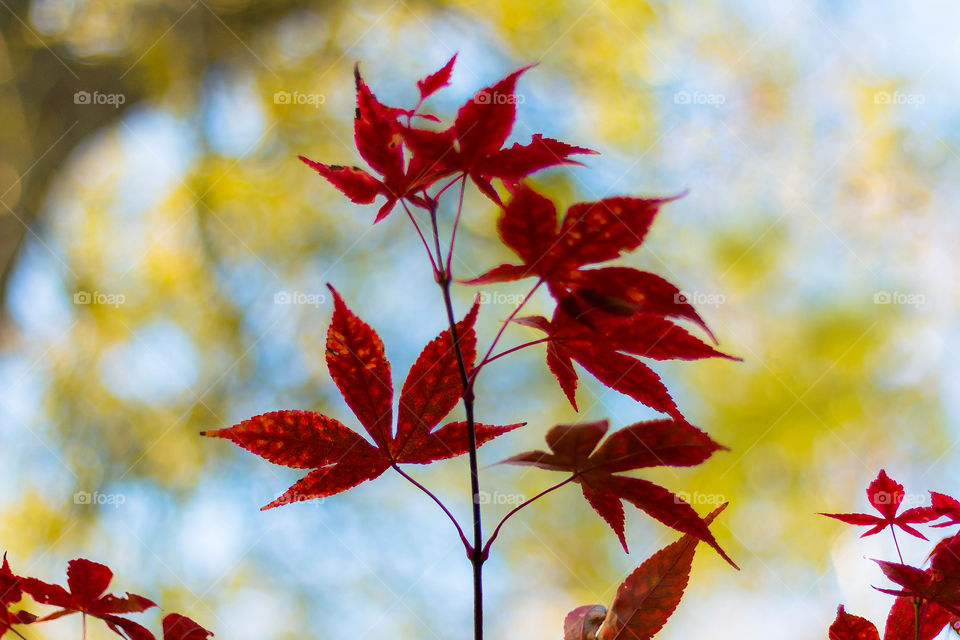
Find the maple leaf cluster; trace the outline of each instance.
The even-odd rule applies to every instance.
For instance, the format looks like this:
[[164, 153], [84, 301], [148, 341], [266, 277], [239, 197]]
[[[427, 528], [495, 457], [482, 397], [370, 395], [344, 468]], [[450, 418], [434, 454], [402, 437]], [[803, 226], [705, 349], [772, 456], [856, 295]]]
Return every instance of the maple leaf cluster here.
[[[264, 509], [339, 493], [407, 464], [426, 464], [464, 454], [526, 423], [501, 426], [474, 423], [472, 417], [438, 426], [460, 401], [472, 401], [477, 373], [492, 361], [527, 346], [545, 344], [547, 365], [575, 410], [578, 379], [574, 361], [606, 385], [669, 416], [666, 420], [631, 425], [617, 432], [593, 452], [608, 427], [606, 421], [556, 427], [546, 436], [553, 453], [530, 452], [505, 461], [567, 472], [627, 549], [622, 501], [628, 501], [661, 522], [712, 546], [727, 560], [703, 518], [679, 496], [655, 484], [623, 473], [654, 466], [693, 466], [724, 448], [687, 422], [657, 374], [641, 360], [696, 359], [727, 356], [684, 329], [677, 321], [694, 322], [713, 339], [703, 320], [675, 286], [657, 275], [629, 267], [604, 264], [640, 247], [660, 207], [674, 198], [615, 197], [572, 205], [559, 220], [555, 204], [524, 181], [528, 176], [551, 166], [579, 164], [573, 157], [596, 152], [537, 134], [528, 143], [505, 146], [516, 120], [516, 83], [530, 67], [523, 67], [471, 96], [448, 125], [423, 109], [426, 100], [449, 83], [457, 55], [417, 84], [419, 99], [412, 109], [393, 107], [381, 102], [355, 68], [354, 144], [370, 170], [299, 158], [355, 203], [368, 204], [382, 198], [374, 223], [381, 221], [400, 206], [416, 229], [429, 256], [435, 278], [447, 295], [450, 328], [426, 345], [406, 376], [394, 416], [391, 366], [378, 333], [354, 314], [332, 286], [334, 310], [327, 338], [326, 360], [331, 377], [365, 432], [366, 438], [333, 417], [313, 411], [273, 411], [204, 435], [226, 439], [274, 463], [309, 472]], [[468, 180], [500, 208], [496, 227], [505, 246], [519, 257], [518, 264], [502, 264], [461, 283], [470, 287], [535, 277], [531, 295], [542, 286], [557, 301], [553, 317], [519, 316], [520, 305], [502, 325], [534, 328], [546, 337], [494, 354], [502, 329], [479, 362], [475, 326], [479, 310], [477, 304], [456, 324], [449, 298], [454, 242]], [[459, 182], [462, 190], [446, 257], [442, 253], [437, 222], [441, 195]], [[414, 213], [426, 213], [435, 241], [431, 248]]]
[[[897, 597], [887, 617], [883, 640], [932, 640], [948, 625], [960, 631], [960, 531], [939, 541], [930, 554], [927, 568], [906, 565], [901, 557], [899, 562], [875, 559], [886, 578], [896, 584], [897, 588], [873, 587], [879, 591]], [[872, 527], [860, 537], [878, 534], [889, 528], [896, 542], [895, 530], [899, 529], [923, 540], [928, 538], [911, 525], [921, 524], [936, 528], [960, 525], [960, 502], [945, 494], [930, 491], [930, 504], [900, 511], [905, 495], [903, 486], [881, 470], [866, 492], [869, 502], [880, 515], [864, 514], [821, 514], [852, 525]], [[849, 614], [841, 604], [829, 632], [830, 640], [880, 640], [879, 631], [873, 623], [861, 617]]]
[[[0, 639], [9, 631], [21, 638], [25, 637], [14, 626], [40, 623], [79, 613], [85, 619], [89, 617], [101, 620], [111, 631], [128, 640], [155, 640], [153, 633], [126, 615], [147, 611], [157, 606], [154, 602], [142, 596], [128, 593], [121, 597], [106, 593], [114, 575], [107, 566], [83, 558], [69, 561], [67, 569], [67, 588], [31, 577], [20, 577], [13, 573], [4, 554], [0, 575], [0, 604], [3, 608], [0, 614]], [[162, 625], [162, 640], [207, 640], [214, 635], [189, 618], [172, 612], [163, 618]], [[20, 602], [25, 593], [39, 604], [57, 609], [41, 617], [23, 610], [11, 611], [11, 607]]]

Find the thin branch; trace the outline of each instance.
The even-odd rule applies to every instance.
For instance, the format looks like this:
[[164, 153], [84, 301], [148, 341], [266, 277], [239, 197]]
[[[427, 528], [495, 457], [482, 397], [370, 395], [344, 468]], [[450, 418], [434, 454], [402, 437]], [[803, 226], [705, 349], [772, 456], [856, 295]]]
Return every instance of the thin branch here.
[[498, 536], [501, 529], [504, 525], [511, 517], [524, 508], [540, 498], [556, 490], [574, 480], [577, 476], [573, 475], [543, 491], [517, 506], [504, 516], [494, 530], [483, 549], [483, 555], [487, 556], [492, 545]]
[[425, 237], [419, 225], [416, 221], [405, 200], [401, 199], [400, 201], [407, 215], [417, 232], [421, 240], [429, 258], [435, 277], [439, 276], [439, 269]]
[[453, 524], [467, 552], [468, 556], [472, 555], [472, 547], [466, 537], [459, 523], [450, 511], [436, 495], [400, 468], [396, 463], [391, 466], [403, 477], [431, 498], [441, 509], [447, 516]]
[[500, 328], [494, 339], [491, 343], [481, 363], [488, 362], [492, 353], [502, 336], [506, 328], [513, 320], [519, 312], [528, 302], [536, 291], [544, 282], [542, 276], [526, 295], [523, 299], [514, 309], [503, 323]]
[[472, 375], [475, 377], [480, 368], [500, 358], [525, 348], [550, 341], [550, 337], [546, 337], [530, 341], [516, 346], [499, 353], [491, 357], [486, 358], [479, 363], [475, 368]]
[[447, 256], [447, 266], [449, 271], [451, 265], [458, 228], [462, 213], [467, 175], [463, 173], [457, 211], [452, 228]]

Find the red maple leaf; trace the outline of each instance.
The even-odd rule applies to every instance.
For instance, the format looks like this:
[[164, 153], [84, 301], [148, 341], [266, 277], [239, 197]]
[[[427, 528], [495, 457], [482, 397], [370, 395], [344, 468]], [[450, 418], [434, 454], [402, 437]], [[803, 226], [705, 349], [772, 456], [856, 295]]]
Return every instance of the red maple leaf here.
[[654, 199], [614, 197], [571, 205], [558, 225], [557, 211], [553, 202], [526, 185], [519, 185], [513, 189], [513, 197], [498, 218], [498, 232], [502, 241], [522, 260], [522, 264], [502, 264], [471, 280], [466, 284], [484, 284], [536, 277], [547, 284], [552, 295], [559, 301], [570, 296], [591, 307], [598, 303], [609, 310], [631, 311], [642, 308], [648, 311], [660, 310], [662, 314], [688, 317], [703, 325], [702, 320], [674, 287], [659, 277], [625, 267], [585, 270], [584, 266], [609, 261], [640, 247], [661, 205], [677, 198]]
[[834, 514], [824, 513], [820, 514], [857, 526], [872, 526], [861, 537], [878, 534], [886, 528], [895, 526], [916, 537], [926, 540], [925, 536], [910, 525], [930, 522], [940, 517], [936, 509], [929, 507], [916, 507], [909, 509], [898, 515], [897, 513], [905, 495], [903, 486], [887, 476], [885, 470], [881, 470], [876, 478], [869, 486], [866, 491], [868, 499], [876, 511], [880, 513], [881, 517], [865, 514]]
[[6, 553], [4, 553], [2, 564], [0, 568], [0, 638], [2, 638], [13, 625], [20, 625], [30, 624], [37, 620], [37, 616], [25, 611], [10, 612], [10, 606], [16, 604], [22, 599], [21, 578], [13, 574], [6, 557]]
[[39, 603], [60, 608], [60, 610], [43, 617], [39, 621], [46, 621], [77, 613], [103, 620], [112, 631], [130, 640], [154, 640], [154, 634], [134, 621], [121, 617], [122, 614], [139, 613], [156, 606], [154, 602], [142, 596], [127, 593], [125, 597], [117, 597], [106, 593], [114, 574], [107, 566], [84, 559], [74, 559], [67, 564], [67, 589], [55, 584], [49, 584], [34, 578], [20, 578], [21, 589]]
[[172, 613], [164, 617], [162, 622], [163, 634], [163, 640], [207, 640], [215, 634], [207, 630], [191, 619], [185, 616], [176, 613]]
[[[433, 430], [458, 402], [464, 392], [449, 328], [428, 344], [411, 368], [400, 394], [396, 434], [393, 429], [393, 391], [390, 364], [386, 357], [382, 340], [374, 330], [348, 309], [338, 292], [331, 287], [335, 308], [327, 339], [326, 356], [329, 372], [344, 398], [372, 440], [373, 444], [335, 419], [316, 412], [304, 411], [276, 411], [255, 417], [229, 428], [203, 434], [226, 439], [274, 463], [298, 469], [314, 469], [263, 510], [289, 503], [334, 495], [380, 475], [392, 466], [402, 463], [424, 464], [461, 455], [469, 450], [467, 424], [459, 420]], [[476, 302], [465, 318], [457, 324], [459, 347], [468, 369], [472, 369], [476, 356], [476, 337], [474, 326], [479, 306]], [[519, 423], [503, 426], [476, 424], [477, 446], [525, 424]]]
[[653, 313], [634, 313], [628, 316], [599, 314], [587, 325], [570, 315], [564, 307], [558, 306], [551, 321], [539, 316], [517, 318], [517, 323], [535, 328], [547, 334], [546, 360], [549, 369], [557, 379], [566, 397], [575, 409], [578, 377], [573, 365], [574, 360], [606, 385], [678, 420], [685, 420], [659, 376], [638, 358], [642, 357], [655, 360], [678, 359], [689, 360], [713, 357], [736, 359], [714, 349], [668, 319]]
[[847, 613], [842, 604], [838, 608], [837, 617], [831, 625], [829, 629], [829, 640], [879, 640], [879, 634], [875, 625], [867, 619]]
[[682, 498], [651, 482], [618, 474], [622, 472], [657, 466], [685, 467], [700, 464], [716, 451], [724, 448], [701, 431], [685, 422], [662, 420], [636, 423], [618, 430], [597, 447], [609, 427], [607, 420], [597, 422], [556, 426], [547, 433], [546, 440], [551, 452], [533, 451], [521, 453], [502, 462], [510, 464], [529, 465], [549, 470], [573, 473], [572, 480], [580, 485], [585, 498], [593, 508], [613, 529], [623, 546], [627, 550], [624, 527], [625, 516], [622, 501], [626, 500], [664, 524], [706, 542], [734, 567], [734, 563], [719, 546], [704, 519]]
[[[695, 551], [699, 540], [697, 536], [687, 534], [679, 540], [660, 550], [641, 564], [619, 587], [611, 608], [597, 633], [597, 640], [631, 640], [649, 639], [659, 632], [678, 606], [688, 582]], [[703, 519], [708, 525], [725, 508], [725, 503]]]
[[930, 492], [931, 496], [931, 506], [938, 514], [938, 519], [942, 517], [946, 517], [948, 521], [930, 525], [934, 527], [946, 527], [960, 524], [960, 502], [950, 496], [935, 492]]
[[903, 564], [879, 560], [875, 560], [888, 579], [902, 587], [898, 590], [874, 587], [879, 591], [900, 597], [917, 598], [940, 606], [954, 616], [960, 616], [960, 537], [953, 537], [939, 543], [933, 554], [930, 567], [926, 570]]
[[[884, 632], [884, 640], [933, 640], [953, 618], [949, 612], [938, 605], [930, 602], [922, 603], [916, 601], [912, 598], [898, 597], [891, 609], [888, 616]], [[922, 619], [920, 634], [916, 634], [916, 623], [917, 619]]]

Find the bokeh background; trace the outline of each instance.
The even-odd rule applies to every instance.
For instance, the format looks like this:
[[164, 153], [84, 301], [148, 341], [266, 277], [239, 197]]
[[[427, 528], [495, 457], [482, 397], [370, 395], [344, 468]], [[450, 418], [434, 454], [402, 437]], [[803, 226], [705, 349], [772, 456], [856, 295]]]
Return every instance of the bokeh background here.
[[[521, 79], [516, 140], [540, 132], [602, 151], [583, 168], [545, 171], [535, 181], [565, 203], [608, 195], [690, 193], [665, 209], [643, 248], [627, 262], [666, 275], [690, 295], [727, 350], [745, 359], [658, 366], [688, 416], [732, 449], [696, 469], [648, 475], [694, 497], [701, 512], [722, 496], [733, 504], [714, 529], [744, 570], [734, 573], [707, 549], [699, 554], [688, 594], [660, 637], [823, 639], [838, 604], [880, 622], [890, 601], [870, 588], [883, 578], [869, 558], [895, 555], [889, 537], [857, 540], [857, 531], [813, 514], [866, 509], [863, 490], [881, 467], [907, 486], [908, 500], [920, 501], [927, 488], [957, 493], [960, 330], [957, 319], [960, 51], [955, 3], [834, 0], [643, 2], [636, 0], [486, 1], [0, 0], [0, 260], [4, 299], [0, 331], [0, 543], [18, 572], [60, 581], [66, 560], [83, 555], [114, 567], [116, 588], [144, 593], [230, 640], [312, 638], [464, 638], [470, 630], [469, 568], [449, 524], [430, 502], [393, 474], [324, 502], [257, 511], [299, 476], [197, 433], [276, 408], [320, 409], [355, 425], [326, 374], [322, 348], [330, 311], [323, 284], [331, 281], [384, 337], [398, 378], [443, 325], [439, 298], [418, 245], [401, 215], [372, 228], [374, 208], [353, 206], [295, 159], [298, 153], [329, 162], [358, 162], [352, 143], [352, 66], [359, 60], [372, 87], [389, 103], [415, 103], [414, 81], [460, 52], [454, 82], [430, 106], [447, 117], [476, 90], [524, 63], [540, 63]], [[629, 557], [575, 489], [567, 487], [511, 520], [486, 576], [489, 636], [558, 639], [565, 612], [582, 603], [609, 603], [620, 579], [674, 534], [638, 513], [628, 514]], [[483, 464], [541, 442], [545, 429], [559, 421], [608, 417], [619, 427], [652, 414], [586, 378], [577, 418], [533, 350], [483, 376], [478, 414], [485, 422], [528, 420], [531, 426], [484, 448]], [[494, 208], [469, 194], [458, 275], [469, 276], [506, 258], [493, 235]], [[495, 467], [484, 470], [491, 523], [517, 494], [531, 495], [556, 480], [550, 473]], [[413, 471], [467, 518], [465, 461], [457, 460]], [[489, 339], [520, 287], [493, 289], [481, 316], [481, 343]], [[80, 621], [70, 618], [28, 631], [31, 638], [77, 638]], [[919, 563], [926, 547], [907, 542], [904, 552]], [[457, 291], [461, 313], [474, 292]]]

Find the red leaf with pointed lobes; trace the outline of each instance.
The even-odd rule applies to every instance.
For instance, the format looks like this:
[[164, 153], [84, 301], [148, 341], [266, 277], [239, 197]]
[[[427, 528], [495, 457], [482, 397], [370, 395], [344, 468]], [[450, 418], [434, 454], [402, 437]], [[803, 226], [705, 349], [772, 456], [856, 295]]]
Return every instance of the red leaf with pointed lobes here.
[[[400, 395], [397, 433], [394, 450], [401, 456], [411, 439], [416, 442], [431, 430], [454, 408], [461, 398], [463, 390], [456, 349], [449, 328], [426, 346], [410, 369]], [[476, 359], [476, 335], [474, 327], [479, 308], [479, 301], [475, 301], [467, 316], [456, 325], [459, 345], [463, 359], [468, 371], [472, 370]]]
[[442, 68], [416, 83], [420, 93], [422, 101], [440, 89], [448, 85], [457, 56], [455, 53], [446, 64]]
[[[466, 422], [452, 422], [426, 435], [416, 442], [416, 447], [411, 449], [400, 458], [397, 462], [416, 464], [427, 464], [432, 462], [462, 455], [469, 450], [469, 442]], [[478, 447], [499, 436], [526, 425], [526, 422], [500, 426], [475, 423], [476, 442]]]
[[930, 567], [926, 570], [898, 563], [875, 560], [887, 578], [903, 588], [899, 590], [874, 587], [879, 591], [900, 597], [919, 598], [936, 604], [945, 609], [953, 615], [960, 617], [960, 536], [947, 539], [938, 544], [933, 554]]
[[578, 376], [572, 366], [572, 360], [577, 362], [604, 384], [678, 420], [684, 419], [669, 393], [657, 374], [634, 356], [656, 359], [697, 359], [709, 357], [731, 357], [714, 349], [663, 317], [639, 312], [628, 317], [605, 316], [589, 326], [571, 317], [565, 308], [558, 307], [551, 322], [540, 316], [517, 318], [516, 323], [535, 328], [548, 334], [547, 363], [573, 407], [577, 407], [575, 397]]
[[547, 433], [548, 451], [529, 451], [506, 459], [503, 463], [533, 466], [553, 471], [569, 472], [580, 486], [585, 497], [594, 509], [612, 528], [627, 551], [622, 501], [626, 500], [668, 526], [706, 542], [734, 567], [734, 563], [719, 546], [704, 520], [680, 497], [653, 483], [615, 473], [655, 466], [692, 466], [705, 460], [716, 451], [723, 448], [699, 430], [685, 422], [655, 421], [631, 425], [615, 433], [597, 447], [608, 428], [608, 422], [604, 420], [582, 424], [556, 426]]
[[312, 168], [346, 196], [353, 202], [359, 204], [371, 204], [378, 194], [387, 193], [384, 185], [377, 179], [358, 167], [350, 167], [338, 165], [329, 165], [313, 161], [303, 156], [298, 156], [300, 160]]
[[861, 617], [852, 615], [847, 613], [842, 605], [838, 607], [837, 617], [829, 629], [829, 640], [879, 640], [879, 634], [875, 626], [869, 621]]
[[165, 616], [162, 622], [163, 632], [163, 640], [207, 640], [215, 634], [207, 630], [191, 619], [185, 616], [174, 613]]
[[936, 512], [939, 518], [946, 517], [948, 521], [930, 525], [934, 527], [946, 527], [960, 524], [960, 502], [950, 496], [935, 492], [930, 492], [931, 496], [931, 506]]
[[500, 149], [508, 137], [512, 129], [516, 114], [516, 99], [515, 95], [516, 82], [520, 75], [531, 67], [527, 66], [510, 74], [495, 84], [480, 90], [459, 109], [454, 126], [460, 146], [460, 155], [466, 166], [472, 168], [474, 161]]
[[371, 167], [383, 176], [385, 185], [399, 186], [404, 174], [403, 138], [400, 134], [396, 120], [400, 110], [390, 108], [380, 103], [362, 78], [357, 65], [355, 69], [355, 79], [357, 104], [354, 122], [355, 140], [358, 151]]
[[[397, 431], [393, 436], [392, 411], [393, 394], [390, 367], [379, 335], [348, 308], [336, 290], [331, 287], [335, 308], [328, 335], [327, 358], [330, 373], [348, 404], [373, 439], [376, 447], [335, 419], [310, 411], [277, 411], [254, 417], [230, 428], [207, 432], [202, 435], [226, 439], [274, 463], [298, 469], [313, 469], [263, 510], [297, 502], [331, 496], [378, 477], [393, 465], [402, 463], [425, 464], [463, 454], [469, 450], [466, 423], [454, 422], [433, 430], [442, 418], [454, 408], [463, 392], [451, 333], [448, 329], [426, 346], [409, 373], [401, 393]], [[464, 319], [457, 323], [458, 342], [469, 372], [476, 358], [476, 336], [473, 328], [479, 308], [475, 303]], [[503, 426], [477, 424], [475, 433], [477, 446], [521, 426], [523, 423]]]
[[916, 632], [916, 623], [918, 612], [915, 608], [914, 600], [910, 598], [898, 597], [891, 609], [887, 619], [884, 634], [884, 640], [933, 640], [953, 618], [949, 612], [934, 603], [927, 603], [922, 607], [923, 615], [919, 637]]
[[24, 610], [14, 612], [9, 611], [9, 607], [22, 599], [23, 592], [20, 586], [20, 578], [12, 573], [5, 552], [0, 567], [0, 639], [9, 631], [13, 625], [24, 625], [34, 623], [38, 617]]
[[[619, 587], [614, 601], [597, 633], [598, 640], [648, 640], [658, 633], [676, 609], [688, 583], [692, 562], [699, 539], [689, 534], [657, 552], [641, 564]], [[702, 520], [708, 525], [725, 507], [725, 503]]]
[[926, 540], [924, 535], [909, 525], [927, 523], [942, 517], [935, 507], [917, 507], [909, 509], [898, 515], [898, 511], [904, 497], [903, 486], [887, 476], [885, 470], [881, 470], [876, 478], [869, 486], [867, 490], [868, 499], [873, 507], [880, 513], [881, 517], [864, 514], [837, 514], [823, 513], [819, 514], [850, 524], [861, 526], [872, 526], [861, 537], [871, 536], [880, 533], [889, 526], [895, 526], [916, 537]]
[[390, 364], [386, 357], [382, 340], [374, 330], [350, 311], [337, 291], [330, 286], [334, 299], [334, 312], [327, 338], [326, 359], [330, 374], [345, 400], [380, 449], [387, 450], [392, 437], [392, 399], [393, 393]]
[[545, 138], [540, 134], [534, 134], [530, 143], [523, 145], [516, 143], [512, 146], [495, 152], [476, 163], [475, 171], [486, 178], [499, 178], [505, 181], [518, 181], [533, 173], [549, 167], [566, 164], [584, 166], [580, 162], [570, 159], [569, 155], [586, 154], [596, 155], [597, 152], [587, 148], [571, 145], [551, 138]]
[[73, 613], [81, 613], [103, 620], [112, 631], [131, 640], [153, 640], [153, 634], [138, 624], [117, 614], [139, 613], [157, 605], [143, 596], [127, 593], [125, 597], [118, 597], [105, 593], [113, 577], [112, 571], [104, 565], [83, 559], [76, 559], [69, 562], [67, 572], [69, 591], [58, 585], [46, 583], [34, 578], [24, 578], [20, 580], [22, 590], [39, 603], [59, 608], [59, 610], [42, 618], [43, 621], [56, 619]]

